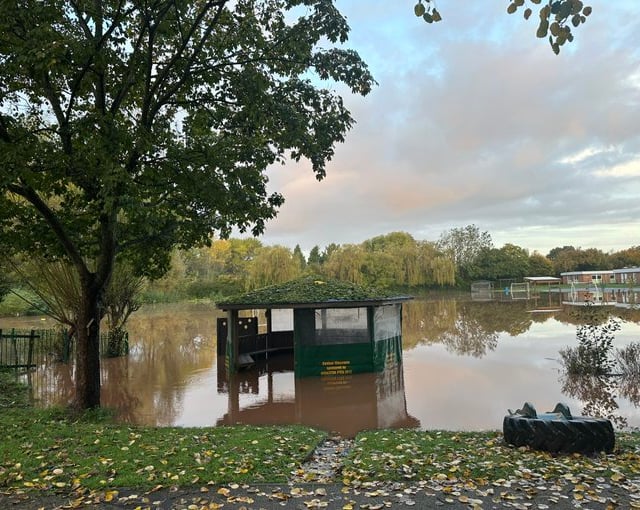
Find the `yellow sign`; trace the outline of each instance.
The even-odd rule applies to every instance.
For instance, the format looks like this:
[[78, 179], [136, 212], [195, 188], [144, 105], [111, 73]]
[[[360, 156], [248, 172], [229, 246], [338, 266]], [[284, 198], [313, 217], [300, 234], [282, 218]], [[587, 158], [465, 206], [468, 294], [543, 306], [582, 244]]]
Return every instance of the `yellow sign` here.
[[348, 375], [352, 374], [351, 363], [349, 360], [333, 360], [329, 361], [325, 361], [321, 362], [322, 367], [321, 376], [327, 376]]

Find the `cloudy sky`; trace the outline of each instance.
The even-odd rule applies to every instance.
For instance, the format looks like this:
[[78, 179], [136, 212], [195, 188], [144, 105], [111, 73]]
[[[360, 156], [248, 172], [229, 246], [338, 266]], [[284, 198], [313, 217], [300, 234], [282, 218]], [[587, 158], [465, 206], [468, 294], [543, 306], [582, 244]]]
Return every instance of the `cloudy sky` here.
[[284, 194], [286, 201], [277, 219], [268, 224], [262, 242], [293, 247], [298, 244], [306, 251], [332, 243], [359, 243], [371, 237], [395, 231], [407, 231], [417, 239], [434, 241], [447, 229], [473, 224], [490, 233], [497, 248], [509, 242], [546, 255], [552, 247], [570, 245], [611, 251], [640, 245], [640, 2], [636, 0], [587, 0], [594, 10], [587, 22], [574, 31], [575, 37], [556, 57], [545, 40], [536, 39], [534, 17], [525, 22], [520, 14], [506, 14], [507, 0], [440, 0], [436, 3], [444, 19], [440, 24], [428, 25], [413, 15], [413, 0], [394, 2], [379, 0], [337, 0], [338, 7], [347, 17], [353, 32], [347, 46], [360, 52], [379, 84], [369, 96], [343, 96], [357, 122], [328, 166], [326, 179], [317, 183], [307, 162], [270, 168], [270, 187]]

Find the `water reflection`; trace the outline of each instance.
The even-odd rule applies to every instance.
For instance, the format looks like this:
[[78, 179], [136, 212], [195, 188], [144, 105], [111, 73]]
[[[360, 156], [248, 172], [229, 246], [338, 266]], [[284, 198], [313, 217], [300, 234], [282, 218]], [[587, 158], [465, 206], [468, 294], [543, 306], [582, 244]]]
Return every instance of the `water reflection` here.
[[595, 301], [581, 307], [579, 317], [585, 320], [585, 324], [579, 324], [576, 329], [577, 345], [560, 350], [563, 369], [561, 380], [563, 393], [583, 401], [583, 415], [606, 418], [619, 428], [628, 427], [628, 419], [620, 412], [619, 397], [626, 398], [633, 406], [638, 406], [640, 374], [638, 359], [640, 351], [640, 343], [635, 342], [623, 348], [614, 348], [617, 333], [621, 328], [621, 320], [614, 318]]
[[534, 317], [528, 310], [528, 303], [520, 301], [506, 303], [494, 301], [490, 302], [464, 301], [444, 299], [440, 300], [417, 300], [406, 305], [403, 320], [403, 344], [405, 349], [414, 347], [420, 344], [443, 344], [453, 354], [481, 357], [496, 349], [500, 333], [506, 333], [512, 336], [517, 336], [527, 331], [534, 321]]
[[624, 428], [628, 426], [628, 419], [620, 413], [620, 407], [617, 401], [617, 397], [619, 388], [618, 381], [615, 377], [600, 375], [572, 375], [566, 374], [561, 377], [562, 387], [562, 392], [568, 396], [579, 400], [583, 403], [582, 414], [586, 416], [592, 416], [610, 419], [616, 428]]
[[[251, 370], [229, 374], [225, 371], [223, 358], [218, 360], [218, 392], [228, 395], [228, 408], [226, 413], [216, 421], [216, 425], [247, 424], [301, 424], [335, 432], [345, 437], [352, 437], [361, 430], [384, 428], [419, 427], [419, 421], [407, 413], [402, 363], [388, 363], [382, 372], [323, 377], [293, 377], [293, 355], [280, 355], [265, 361], [261, 361]], [[274, 382], [281, 374], [293, 379], [294, 385], [293, 393], [280, 392]], [[259, 399], [248, 405], [242, 405], [241, 398], [244, 394], [260, 395]]]
[[[532, 400], [539, 409], [552, 409], [556, 402], [566, 400], [576, 411], [588, 402], [587, 383], [559, 380], [559, 350], [576, 344], [576, 326], [585, 321], [578, 312], [585, 307], [563, 306], [558, 311], [541, 311], [548, 299], [477, 302], [465, 298], [444, 297], [417, 299], [404, 305], [403, 326], [404, 361], [395, 371], [358, 376], [332, 388], [319, 379], [296, 380], [288, 360], [273, 358], [258, 371], [241, 373], [229, 379], [216, 355], [215, 320], [222, 315], [211, 305], [145, 307], [132, 316], [130, 326], [131, 355], [127, 358], [102, 359], [102, 403], [117, 410], [123, 421], [148, 425], [210, 426], [225, 423], [302, 423], [332, 430], [341, 429], [348, 434], [360, 428], [418, 425], [424, 428], [475, 430], [499, 428], [506, 409], [520, 406], [524, 400]], [[69, 403], [73, 396], [73, 366], [55, 363], [31, 373], [34, 395], [44, 405]], [[618, 378], [615, 390], [617, 413], [627, 419], [629, 426], [640, 426], [639, 382]], [[640, 312], [637, 308], [601, 307], [604, 314], [614, 314], [623, 320], [622, 330], [616, 335], [615, 347], [640, 340]], [[10, 325], [0, 318], [0, 327], [21, 327], [15, 318]], [[593, 380], [593, 392], [602, 385]]]

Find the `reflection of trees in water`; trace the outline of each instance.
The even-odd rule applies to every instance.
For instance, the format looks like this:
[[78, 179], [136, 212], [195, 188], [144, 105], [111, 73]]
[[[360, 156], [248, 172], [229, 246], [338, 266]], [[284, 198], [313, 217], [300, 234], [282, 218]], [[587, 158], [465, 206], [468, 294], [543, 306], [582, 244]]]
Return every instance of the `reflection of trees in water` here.
[[619, 428], [628, 426], [627, 419], [619, 414], [618, 396], [626, 398], [635, 406], [640, 405], [640, 366], [637, 359], [640, 352], [640, 344], [636, 343], [631, 344], [614, 352], [613, 344], [616, 332], [620, 329], [620, 319], [611, 315], [609, 311], [593, 306], [585, 306], [573, 314], [583, 321], [576, 328], [578, 346], [561, 349], [560, 354], [563, 371], [561, 378], [563, 393], [580, 400], [585, 404], [582, 411], [585, 415], [610, 419]]
[[[173, 423], [182, 405], [184, 388], [189, 377], [194, 373], [212, 366], [216, 357], [215, 334], [215, 319], [221, 314], [211, 306], [204, 307], [165, 305], [156, 308], [152, 307], [144, 308], [133, 314], [129, 320], [130, 356], [101, 360], [102, 406], [118, 409], [119, 416], [122, 420], [134, 423], [154, 425], [165, 425]], [[32, 374], [34, 397], [41, 400], [44, 405], [58, 404], [65, 405], [72, 401], [74, 389], [73, 364], [55, 363]]]
[[404, 304], [403, 331], [404, 348], [411, 348], [420, 343], [442, 343], [451, 351], [459, 354], [480, 357], [496, 348], [499, 334], [504, 332], [516, 336], [528, 330], [532, 322], [531, 315], [527, 310], [525, 302], [474, 302], [467, 300], [442, 299], [433, 301], [417, 300]]
[[[580, 325], [586, 323], [588, 316], [597, 310], [594, 320], [600, 323], [606, 322], [610, 316], [621, 319], [622, 321], [640, 324], [640, 308], [625, 308], [610, 306], [567, 306], [554, 314], [555, 319], [562, 323], [567, 324]], [[590, 313], [589, 309], [593, 309]]]
[[590, 416], [604, 418], [611, 420], [617, 427], [622, 428], [627, 426], [627, 419], [623, 416], [619, 414], [619, 406], [616, 400], [616, 396], [620, 387], [618, 378], [612, 376], [598, 375], [570, 375], [566, 373], [561, 377], [562, 388], [561, 392], [572, 398], [575, 398], [583, 402], [583, 408], [582, 413], [586, 416]]
[[216, 310], [210, 306], [203, 310], [191, 310], [187, 314], [184, 309], [171, 310], [161, 306], [159, 310], [144, 310], [133, 315], [129, 325], [131, 350], [128, 369], [129, 384], [139, 402], [131, 421], [142, 423], [151, 419], [154, 425], [165, 425], [173, 423], [182, 403], [185, 383], [193, 373], [212, 366], [216, 357], [215, 342], [215, 328]]
[[70, 405], [74, 401], [75, 394], [73, 365], [51, 361], [41, 366], [34, 371], [27, 373], [27, 382], [31, 388], [33, 398], [38, 405], [47, 406], [54, 404], [64, 406]]

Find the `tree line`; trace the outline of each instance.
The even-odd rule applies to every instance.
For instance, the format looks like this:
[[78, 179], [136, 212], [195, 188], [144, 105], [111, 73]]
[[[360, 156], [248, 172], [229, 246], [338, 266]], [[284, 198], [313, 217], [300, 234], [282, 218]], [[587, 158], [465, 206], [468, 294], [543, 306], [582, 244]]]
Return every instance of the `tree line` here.
[[[569, 246], [555, 247], [545, 255], [508, 243], [499, 248], [495, 247], [490, 234], [473, 225], [448, 229], [435, 241], [417, 240], [407, 232], [393, 232], [368, 239], [361, 243], [316, 245], [306, 255], [298, 244], [294, 249], [279, 245], [266, 245], [255, 237], [245, 238], [213, 239], [209, 246], [172, 251], [170, 270], [161, 278], [152, 279], [134, 276], [127, 264], [118, 264], [107, 297], [126, 293], [126, 299], [107, 299], [105, 303], [114, 324], [120, 324], [141, 302], [163, 302], [190, 299], [206, 299], [215, 300], [310, 274], [376, 287], [417, 290], [424, 289], [466, 289], [475, 280], [521, 280], [526, 276], [559, 276], [562, 272], [600, 270], [640, 266], [640, 245], [607, 254], [600, 249]], [[71, 274], [58, 263], [52, 263], [46, 272], [47, 261], [21, 258], [0, 272], [0, 301], [13, 287], [29, 302], [0, 306], [0, 312], [24, 311], [31, 308], [35, 313], [45, 309], [63, 317], [66, 310], [73, 309], [73, 295], [65, 301], [55, 289], [70, 288]], [[70, 324], [71, 320], [60, 322]]]
[[606, 253], [599, 249], [564, 246], [554, 248], [546, 255], [508, 243], [499, 248], [495, 247], [490, 234], [473, 225], [448, 229], [435, 241], [417, 240], [407, 232], [394, 232], [374, 237], [358, 244], [354, 243], [342, 244], [331, 243], [322, 248], [316, 244], [306, 255], [298, 244], [294, 249], [279, 245], [265, 245], [255, 238], [240, 239], [236, 238], [213, 240], [209, 247], [173, 252], [171, 271], [161, 279], [148, 283], [145, 293], [147, 300], [156, 301], [186, 298], [216, 298], [240, 293], [244, 291], [286, 281], [305, 274], [310, 274], [350, 281], [359, 284], [388, 288], [424, 289], [443, 288], [468, 288], [471, 282], [478, 280], [520, 280], [526, 276], [559, 276], [561, 272], [599, 270], [640, 266], [640, 245], [615, 252]]

